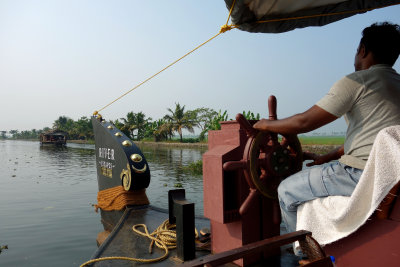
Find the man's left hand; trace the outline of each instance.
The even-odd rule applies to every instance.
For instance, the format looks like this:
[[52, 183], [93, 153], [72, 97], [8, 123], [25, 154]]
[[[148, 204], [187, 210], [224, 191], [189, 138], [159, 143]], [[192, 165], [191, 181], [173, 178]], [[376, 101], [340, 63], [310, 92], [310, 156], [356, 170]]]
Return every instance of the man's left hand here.
[[269, 123], [270, 121], [267, 119], [261, 119], [253, 125], [254, 128], [260, 131], [269, 131], [269, 127], [268, 129]]

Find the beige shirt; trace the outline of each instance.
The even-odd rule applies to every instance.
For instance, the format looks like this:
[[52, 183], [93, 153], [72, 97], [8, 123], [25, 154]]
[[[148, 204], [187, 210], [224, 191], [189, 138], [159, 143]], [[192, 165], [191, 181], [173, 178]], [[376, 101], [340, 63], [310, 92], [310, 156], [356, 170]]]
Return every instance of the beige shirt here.
[[342, 163], [358, 169], [363, 169], [370, 153], [373, 143], [378, 132], [385, 127], [396, 125], [400, 125], [400, 75], [392, 68], [389, 65], [380, 64], [369, 67], [369, 69], [355, 72], [346, 76], [334, 84], [326, 96], [315, 104], [330, 113], [338, 117], [344, 116], [348, 127], [344, 147], [344, 155], [338, 160]]

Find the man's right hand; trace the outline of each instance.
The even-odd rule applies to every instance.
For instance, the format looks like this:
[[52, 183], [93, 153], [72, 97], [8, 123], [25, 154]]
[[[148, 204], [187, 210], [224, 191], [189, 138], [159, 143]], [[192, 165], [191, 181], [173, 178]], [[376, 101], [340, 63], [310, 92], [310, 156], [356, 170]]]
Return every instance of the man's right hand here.
[[326, 154], [320, 155], [313, 153], [306, 151], [308, 152], [303, 152], [303, 160], [313, 160], [313, 162], [307, 163], [306, 166], [309, 167], [316, 165], [320, 165], [331, 161], [339, 159], [344, 153], [344, 147], [343, 145], [339, 147]]
[[312, 162], [306, 164], [307, 167], [311, 167], [311, 166], [324, 164], [325, 163], [330, 161], [328, 160], [327, 162], [326, 155], [324, 158], [324, 155], [319, 155], [314, 153], [308, 152], [303, 152], [303, 160], [312, 160]]

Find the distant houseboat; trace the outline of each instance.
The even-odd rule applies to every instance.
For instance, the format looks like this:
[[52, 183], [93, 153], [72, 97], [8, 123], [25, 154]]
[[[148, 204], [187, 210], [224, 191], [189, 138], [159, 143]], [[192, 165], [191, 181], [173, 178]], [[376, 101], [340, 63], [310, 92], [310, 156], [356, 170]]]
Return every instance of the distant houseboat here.
[[66, 144], [67, 137], [67, 133], [62, 131], [56, 130], [55, 131], [51, 131], [44, 133], [40, 134], [40, 141], [41, 145], [45, 144], [64, 145]]

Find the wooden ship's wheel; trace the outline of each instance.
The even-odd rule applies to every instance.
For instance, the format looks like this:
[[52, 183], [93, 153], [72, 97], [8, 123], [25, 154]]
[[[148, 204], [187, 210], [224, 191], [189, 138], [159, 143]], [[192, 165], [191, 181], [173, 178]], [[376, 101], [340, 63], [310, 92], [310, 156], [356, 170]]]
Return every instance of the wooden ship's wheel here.
[[[260, 194], [265, 197], [275, 199], [277, 198], [277, 188], [280, 182], [288, 176], [301, 170], [302, 168], [302, 152], [301, 145], [296, 135], [282, 135], [279, 137], [277, 133], [259, 131], [253, 128], [254, 121], [248, 121], [241, 113], [235, 117], [238, 122], [247, 133], [248, 139], [244, 151], [242, 160], [225, 162], [223, 166], [224, 170], [233, 170], [243, 168], [245, 177], [250, 189], [249, 194], [239, 209], [240, 214], [244, 214], [251, 206], [252, 201], [257, 198]], [[277, 120], [276, 109], [276, 99], [273, 95], [268, 98], [269, 114], [269, 120]]]

